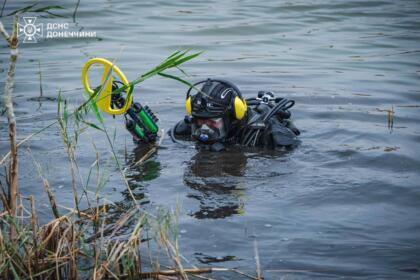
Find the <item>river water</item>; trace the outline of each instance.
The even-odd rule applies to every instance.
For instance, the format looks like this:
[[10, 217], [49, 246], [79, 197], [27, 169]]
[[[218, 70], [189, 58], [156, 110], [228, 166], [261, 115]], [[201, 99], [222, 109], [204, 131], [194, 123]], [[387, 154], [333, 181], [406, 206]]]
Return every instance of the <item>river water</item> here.
[[[135, 195], [148, 210], [158, 207], [174, 208], [181, 204], [180, 229], [181, 252], [192, 264], [240, 268], [251, 273], [255, 272], [254, 241], [258, 244], [261, 266], [266, 279], [358, 278], [363, 279], [418, 279], [420, 275], [420, 154], [419, 150], [420, 134], [420, 2], [413, 0], [391, 1], [223, 1], [211, 0], [201, 3], [194, 1], [87, 1], [81, 0], [74, 23], [72, 15], [77, 1], [42, 1], [38, 6], [63, 5], [66, 9], [54, 11], [65, 18], [41, 17], [37, 23], [69, 23], [70, 30], [95, 31], [98, 38], [49, 39], [33, 44], [21, 44], [17, 67], [14, 98], [19, 140], [55, 121], [57, 106], [55, 99], [60, 88], [71, 108], [84, 100], [80, 77], [81, 67], [89, 58], [97, 56], [114, 59], [130, 80], [147, 71], [175, 50], [186, 47], [205, 51], [201, 56], [183, 66], [191, 82], [211, 76], [235, 81], [247, 97], [254, 97], [259, 90], [268, 90], [297, 102], [292, 111], [296, 126], [300, 128], [302, 144], [293, 151], [279, 153], [234, 150], [226, 153], [207, 153], [173, 144], [167, 136], [157, 153], [142, 165], [128, 170], [129, 181]], [[54, 126], [27, 142], [33, 157], [40, 162], [60, 205], [74, 207], [67, 159], [58, 129]], [[154, 78], [136, 87], [134, 99], [150, 106], [160, 118], [160, 127], [167, 130], [184, 116], [185, 86], [172, 80]], [[104, 173], [108, 181], [100, 193], [110, 201], [129, 204], [129, 197], [110, 158], [107, 141], [102, 134], [92, 129], [81, 137], [77, 150], [77, 159], [84, 179], [96, 156], [91, 144], [93, 139], [101, 156]], [[51, 215], [47, 199], [29, 151], [23, 146], [20, 151], [20, 190], [23, 195], [35, 195], [40, 211], [40, 219], [45, 222]], [[123, 127], [123, 118], [105, 117], [110, 131], [116, 130], [116, 149], [125, 167], [143, 155]], [[0, 120], [0, 156], [8, 150], [6, 119], [4, 114]], [[8, 51], [2, 41], [0, 53], [1, 88], [3, 88], [8, 62]], [[31, 1], [7, 1], [3, 15], [31, 3]], [[43, 98], [39, 99], [40, 89], [39, 69], [41, 69]], [[387, 110], [394, 110], [393, 122], [389, 123]], [[3, 23], [9, 28], [11, 17], [2, 17]]]

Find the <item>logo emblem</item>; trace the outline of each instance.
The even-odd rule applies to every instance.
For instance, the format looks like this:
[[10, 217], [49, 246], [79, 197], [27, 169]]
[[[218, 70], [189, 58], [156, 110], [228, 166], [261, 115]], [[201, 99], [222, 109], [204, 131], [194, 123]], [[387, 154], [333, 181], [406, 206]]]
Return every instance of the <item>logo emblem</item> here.
[[22, 24], [18, 23], [18, 36], [24, 36], [24, 43], [37, 43], [38, 38], [43, 36], [43, 25], [42, 23], [38, 24], [35, 23], [37, 18], [35, 17], [23, 17], [24, 24]]
[[221, 94], [221, 98], [224, 99], [228, 93], [232, 91], [232, 88], [228, 88], [224, 90]]

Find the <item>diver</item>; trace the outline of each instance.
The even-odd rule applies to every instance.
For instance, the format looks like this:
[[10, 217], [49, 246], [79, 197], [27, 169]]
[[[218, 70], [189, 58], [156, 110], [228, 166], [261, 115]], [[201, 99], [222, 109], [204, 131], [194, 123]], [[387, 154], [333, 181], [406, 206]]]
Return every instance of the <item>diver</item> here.
[[[190, 87], [186, 94], [186, 101], [185, 105], [187, 113], [184, 119], [177, 123], [169, 133], [174, 142], [182, 143], [179, 139], [196, 141], [200, 147], [204, 147], [212, 151], [219, 151], [226, 150], [226, 146], [235, 144], [247, 147], [262, 147], [272, 149], [283, 147], [289, 148], [297, 146], [301, 141], [296, 137], [301, 133], [291, 121], [291, 113], [289, 109], [294, 106], [295, 101], [284, 98], [275, 98], [273, 92], [259, 91], [257, 97], [245, 99], [237, 86], [227, 80], [215, 79], [208, 79], [196, 83]], [[196, 87], [202, 85], [201, 90]]]

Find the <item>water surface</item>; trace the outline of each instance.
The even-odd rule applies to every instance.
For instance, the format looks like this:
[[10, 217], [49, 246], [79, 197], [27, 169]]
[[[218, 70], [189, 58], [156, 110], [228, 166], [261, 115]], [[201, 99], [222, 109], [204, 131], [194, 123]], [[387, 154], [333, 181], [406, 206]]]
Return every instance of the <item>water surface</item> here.
[[[420, 30], [420, 1], [222, 1], [212, 0], [201, 3], [194, 1], [82, 1], [74, 24], [71, 18], [75, 4], [71, 1], [60, 2], [67, 10], [57, 12], [66, 18], [39, 18], [40, 22], [68, 22], [73, 29], [97, 31], [98, 39], [52, 39], [33, 44], [22, 44], [17, 65], [14, 99], [20, 139], [56, 120], [56, 96], [60, 88], [72, 106], [84, 101], [80, 78], [81, 66], [91, 57], [117, 58], [117, 63], [131, 80], [148, 70], [176, 49], [191, 47], [206, 53], [183, 67], [192, 82], [208, 77], [222, 77], [235, 82], [247, 97], [255, 96], [258, 90], [270, 90], [297, 101], [292, 113], [296, 124], [302, 131], [300, 147], [290, 152], [245, 151], [235, 150], [219, 154], [202, 152], [174, 144], [166, 136], [158, 153], [141, 166], [127, 171], [135, 197], [148, 209], [163, 206], [171, 209], [182, 203], [180, 226], [182, 253], [192, 264], [240, 268], [251, 273], [255, 267], [253, 243], [257, 239], [265, 279], [314, 279], [319, 278], [402, 279], [419, 278], [420, 260], [420, 173], [419, 147], [420, 137]], [[57, 128], [52, 128], [32, 139], [29, 144], [33, 157], [40, 162], [61, 206], [73, 207], [73, 203], [67, 158]], [[161, 78], [154, 78], [136, 88], [135, 98], [155, 110], [160, 119], [160, 126], [167, 131], [184, 113], [184, 85]], [[91, 130], [80, 139], [77, 157], [84, 179], [96, 157], [91, 144], [94, 138], [109, 182], [101, 192], [107, 200], [128, 204], [130, 199], [115, 167], [106, 165], [110, 157], [106, 140], [99, 132]], [[26, 195], [34, 195], [40, 207], [40, 219], [46, 222], [51, 215], [47, 199], [31, 158], [24, 146], [20, 151], [20, 191]], [[123, 127], [123, 119], [106, 117], [110, 130], [116, 129], [118, 153], [126, 166], [142, 157], [142, 151], [136, 147]], [[6, 119], [4, 115], [0, 120], [0, 155], [8, 150]], [[0, 53], [1, 89], [7, 71], [8, 51], [2, 42]], [[7, 1], [4, 14], [31, 3], [26, 1]], [[41, 66], [43, 94], [46, 98], [39, 100], [39, 61]], [[395, 110], [394, 125], [389, 128], [386, 110]], [[43, 1], [39, 5], [53, 5], [58, 1]], [[10, 16], [1, 20], [10, 27]], [[128, 159], [124, 162], [125, 142]]]

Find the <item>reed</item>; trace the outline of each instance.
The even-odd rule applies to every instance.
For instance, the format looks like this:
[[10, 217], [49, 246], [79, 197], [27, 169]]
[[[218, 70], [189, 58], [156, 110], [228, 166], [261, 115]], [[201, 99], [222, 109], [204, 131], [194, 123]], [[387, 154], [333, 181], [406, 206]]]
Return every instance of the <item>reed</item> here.
[[[16, 29], [17, 19], [15, 16], [14, 29], [10, 37], [0, 21], [0, 32], [8, 42], [11, 52], [9, 69], [5, 87], [4, 99], [9, 123], [10, 152], [0, 161], [0, 165], [9, 163], [6, 175], [7, 192], [0, 193], [1, 206], [0, 211], [0, 279], [175, 279], [188, 279], [189, 275], [218, 272], [230, 272], [253, 279], [258, 279], [236, 270], [221, 268], [185, 268], [183, 263], [184, 259], [179, 250], [177, 225], [179, 216], [179, 209], [173, 212], [161, 208], [155, 216], [141, 208], [131, 190], [114, 146], [114, 139], [96, 106], [94, 96], [71, 111], [59, 93], [57, 101], [57, 120], [26, 137], [20, 143], [16, 142], [16, 121], [14, 116], [12, 99], [13, 81], [17, 57], [17, 36]], [[68, 157], [70, 186], [73, 192], [74, 208], [67, 208], [57, 204], [54, 193], [42, 168], [28, 149], [49, 200], [53, 218], [48, 223], [40, 225], [38, 219], [38, 212], [35, 199], [18, 193], [18, 175], [17, 154], [19, 146], [28, 142], [34, 135], [38, 135], [53, 127], [57, 127], [60, 133], [64, 150]], [[90, 169], [87, 179], [83, 181], [76, 158], [79, 135], [93, 129], [105, 134], [108, 145], [108, 151], [112, 156], [112, 162], [116, 165], [132, 199], [132, 204], [123, 208], [112, 202], [100, 205], [100, 193], [107, 180], [101, 175], [100, 155], [93, 140], [92, 145], [97, 158]], [[187, 51], [176, 51], [161, 63], [129, 84], [135, 85], [157, 75], [191, 85], [180, 77], [163, 72], [172, 68], [178, 69], [180, 65], [198, 56], [200, 52], [190, 55]], [[157, 144], [144, 157], [133, 165], [140, 165], [157, 150]], [[120, 213], [119, 217], [110, 223], [110, 216], [112, 211]], [[88, 115], [92, 111], [96, 117], [96, 123], [89, 120]], [[88, 209], [80, 209], [82, 199], [88, 205]], [[94, 201], [89, 197], [94, 188]], [[211, 279], [203, 276], [196, 276], [205, 279]], [[92, 177], [96, 173], [96, 182]]]
[[[224, 268], [183, 268], [177, 242], [173, 238], [174, 218], [173, 213], [162, 211], [156, 219], [134, 207], [123, 214], [112, 224], [105, 226], [106, 215], [114, 206], [99, 206], [92, 209], [83, 210], [80, 218], [70, 212], [41, 226], [38, 225], [35, 203], [33, 197], [28, 197], [29, 203], [20, 202], [19, 207], [25, 215], [13, 217], [6, 212], [1, 214], [0, 246], [0, 278], [5, 279], [151, 279], [173, 279], [168, 277], [176, 277], [176, 279], [188, 279], [188, 275], [221, 272], [237, 273], [252, 279], [258, 279], [241, 272]], [[147, 259], [147, 254], [153, 254], [156, 259], [172, 262], [172, 266], [165, 269], [158, 269], [162, 264], [157, 265], [152, 271], [144, 271], [144, 263], [143, 258]], [[159, 244], [167, 254], [166, 257], [158, 256], [159, 252], [151, 250], [149, 245], [144, 244], [152, 242]], [[5, 233], [12, 227], [16, 227], [17, 237], [13, 245]], [[126, 238], [121, 238], [118, 234], [124, 228], [131, 228]], [[153, 239], [149, 240], [144, 239], [146, 230]], [[95, 225], [101, 225], [94, 231]]]
[[[0, 20], [0, 32], [8, 44], [10, 51], [10, 59], [4, 91], [4, 104], [7, 113], [11, 160], [8, 168], [9, 178], [8, 207], [13, 218], [16, 214], [16, 204], [18, 192], [18, 160], [16, 138], [16, 121], [14, 112], [12, 96], [13, 92], [15, 71], [18, 54], [18, 40], [17, 29], [18, 19], [15, 15], [13, 22], [13, 27], [12, 34], [9, 35]], [[10, 229], [10, 238], [13, 242], [16, 236], [16, 229], [12, 226]]]

